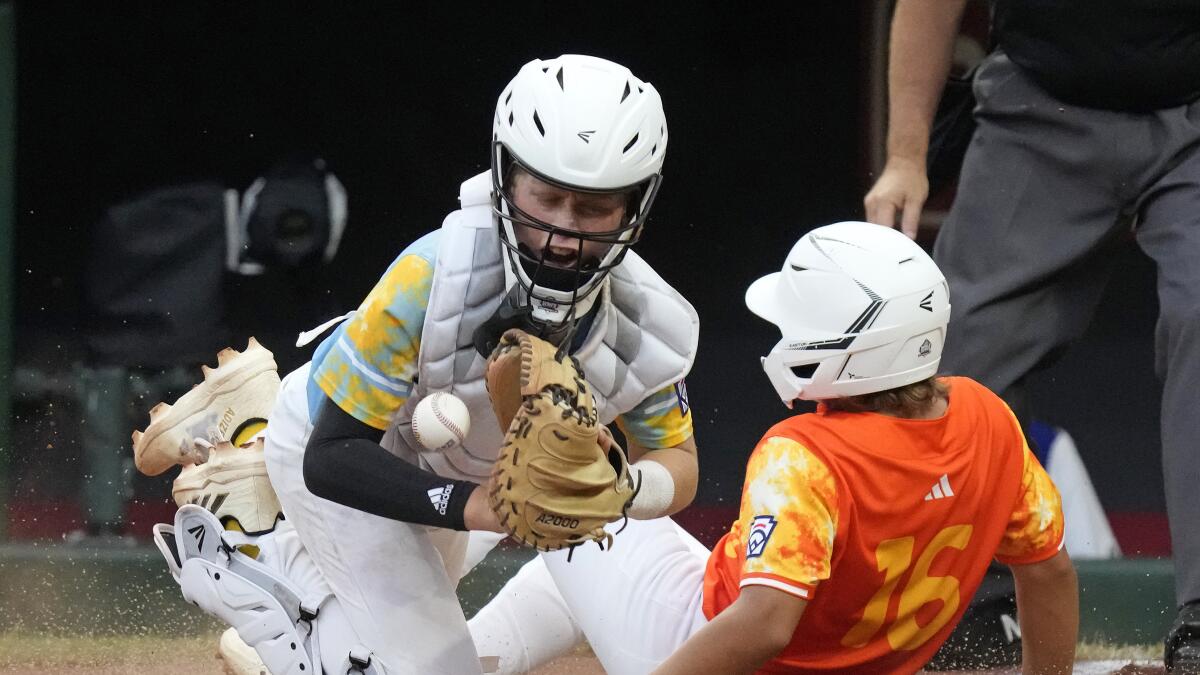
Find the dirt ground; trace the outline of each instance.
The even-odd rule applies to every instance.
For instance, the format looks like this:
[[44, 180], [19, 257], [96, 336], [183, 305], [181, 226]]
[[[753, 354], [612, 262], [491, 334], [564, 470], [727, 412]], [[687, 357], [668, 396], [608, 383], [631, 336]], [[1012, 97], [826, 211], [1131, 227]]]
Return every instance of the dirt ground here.
[[[133, 637], [61, 637], [11, 634], [0, 634], [0, 674], [79, 675], [226, 675], [222, 662], [216, 655], [217, 635], [189, 638]], [[536, 671], [534, 675], [602, 675], [604, 671], [597, 660], [589, 654], [578, 654], [561, 658]]]
[[[216, 656], [217, 635], [182, 638], [166, 638], [151, 636], [125, 637], [59, 637], [0, 633], [0, 674], [81, 675], [226, 675], [221, 662]], [[1162, 665], [1152, 662], [1146, 647], [1102, 648], [1082, 646], [1080, 656], [1089, 660], [1079, 662], [1075, 672], [1084, 675], [1118, 674], [1123, 675], [1158, 675], [1164, 672]], [[534, 675], [602, 675], [604, 671], [593, 655], [582, 653], [559, 659], [536, 671]], [[1019, 672], [1015, 670], [983, 671], [989, 675]]]

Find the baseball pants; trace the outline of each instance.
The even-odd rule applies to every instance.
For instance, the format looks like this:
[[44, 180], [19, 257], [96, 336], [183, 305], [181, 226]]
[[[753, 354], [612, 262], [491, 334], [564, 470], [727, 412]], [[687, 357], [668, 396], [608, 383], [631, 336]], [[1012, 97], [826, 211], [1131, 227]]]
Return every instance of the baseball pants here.
[[328, 587], [338, 599], [360, 641], [374, 653], [374, 664], [389, 674], [424, 674], [467, 675], [480, 672], [480, 666], [455, 589], [463, 570], [468, 537], [465, 533], [405, 523], [362, 512], [313, 495], [305, 486], [302, 469], [304, 450], [311, 432], [306, 396], [309, 368], [307, 364], [285, 377], [270, 422], [265, 448], [267, 470], [289, 523], [296, 531]]
[[[703, 577], [710, 551], [668, 517], [645, 521], [630, 520], [607, 551], [591, 543], [577, 548], [569, 557], [567, 550], [543, 554], [524, 568], [470, 623], [480, 655], [499, 655], [501, 673], [521, 673], [556, 655], [537, 642], [547, 634], [536, 627], [540, 623], [564, 625], [572, 617], [609, 675], [631, 675], [648, 673], [660, 664], [707, 622], [702, 612]], [[547, 584], [542, 570], [547, 568], [566, 606], [556, 606], [551, 589], [541, 590]], [[518, 620], [514, 612], [530, 613], [529, 605], [544, 608], [539, 615]], [[535, 624], [535, 629], [522, 633], [523, 624]], [[611, 533], [620, 528], [620, 522], [607, 526]], [[568, 647], [578, 636], [565, 635]], [[565, 620], [558, 614], [569, 611]]]
[[1144, 114], [1097, 110], [1064, 104], [1047, 94], [999, 51], [982, 64], [975, 81], [977, 129], [967, 152], [955, 203], [937, 239], [933, 255], [948, 279], [953, 310], [942, 367], [944, 372], [971, 376], [1004, 396], [1021, 415], [1025, 405], [1022, 385], [1030, 372], [1050, 362], [1067, 345], [1084, 334], [1113, 270], [1110, 252], [1134, 231], [1138, 244], [1157, 263], [1159, 314], [1156, 329], [1156, 369], [1164, 383], [1161, 405], [1163, 467], [1175, 565], [1178, 603], [1200, 599], [1200, 470], [1200, 415], [1196, 414], [1200, 376], [1200, 102]]

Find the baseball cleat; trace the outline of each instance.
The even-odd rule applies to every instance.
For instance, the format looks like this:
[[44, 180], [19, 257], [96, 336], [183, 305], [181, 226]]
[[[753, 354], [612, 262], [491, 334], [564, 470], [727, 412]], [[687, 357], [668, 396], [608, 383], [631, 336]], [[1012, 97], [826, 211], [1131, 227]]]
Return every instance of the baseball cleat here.
[[160, 474], [176, 464], [190, 465], [205, 462], [210, 448], [223, 441], [244, 443], [252, 433], [264, 427], [280, 386], [280, 380], [272, 353], [251, 337], [245, 350], [241, 352], [228, 348], [218, 353], [218, 368], [202, 366], [204, 380], [178, 399], [174, 404], [160, 403], [150, 410], [150, 423], [143, 432], [134, 430], [132, 437], [136, 467], [143, 473], [151, 476]]
[[218, 656], [221, 660], [226, 675], [270, 675], [265, 665], [254, 649], [242, 640], [235, 629], [230, 627], [221, 635], [218, 646]]
[[207, 462], [185, 466], [173, 483], [172, 495], [177, 505], [196, 504], [214, 514], [226, 529], [233, 529], [251, 536], [257, 536], [273, 530], [278, 519], [282, 518], [281, 506], [268, 478], [263, 453], [263, 441], [261, 437], [240, 448], [225, 440], [210, 448]]
[[1170, 629], [1165, 642], [1164, 667], [1167, 673], [1177, 674], [1200, 674], [1200, 600], [1186, 604], [1179, 608], [1177, 616]]

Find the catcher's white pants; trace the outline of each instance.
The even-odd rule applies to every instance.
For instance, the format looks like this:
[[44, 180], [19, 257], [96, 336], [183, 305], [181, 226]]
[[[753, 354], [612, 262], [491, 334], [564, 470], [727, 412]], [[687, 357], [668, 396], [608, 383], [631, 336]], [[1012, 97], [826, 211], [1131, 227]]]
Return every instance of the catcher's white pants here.
[[389, 674], [426, 674], [467, 675], [480, 672], [480, 664], [454, 589], [463, 572], [468, 536], [464, 533], [404, 523], [359, 511], [313, 495], [305, 486], [302, 469], [304, 450], [312, 430], [306, 397], [309, 368], [307, 364], [285, 377], [272, 415], [265, 444], [267, 470], [286, 517], [296, 531], [363, 644], [374, 653], [374, 664]]
[[[518, 673], [537, 667], [574, 643], [572, 635], [564, 635], [569, 619], [564, 620], [558, 598], [565, 600], [565, 607], [610, 675], [648, 674], [706, 623], [702, 610], [703, 579], [709, 551], [670, 518], [630, 522], [615, 538], [613, 548], [603, 551], [591, 544], [576, 549], [569, 563], [567, 551], [546, 553], [525, 566], [469, 623], [480, 655], [499, 657], [499, 673]], [[547, 587], [544, 570], [548, 570], [557, 589]], [[607, 527], [613, 533], [621, 526], [618, 522]]]

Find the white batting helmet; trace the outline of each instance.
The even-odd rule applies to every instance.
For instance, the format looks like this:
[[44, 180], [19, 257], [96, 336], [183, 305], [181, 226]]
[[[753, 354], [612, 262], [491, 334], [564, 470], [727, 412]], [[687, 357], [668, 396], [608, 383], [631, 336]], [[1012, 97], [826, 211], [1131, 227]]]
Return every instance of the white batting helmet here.
[[[500, 94], [494, 119], [492, 165], [494, 207], [500, 221], [500, 235], [506, 249], [505, 273], [509, 286], [519, 283], [537, 321], [557, 323], [582, 316], [590, 307], [607, 272], [619, 264], [629, 246], [637, 241], [659, 186], [667, 142], [667, 128], [660, 96], [654, 87], [618, 64], [591, 56], [564, 55], [554, 59], [528, 62]], [[519, 166], [541, 180], [564, 189], [596, 193], [630, 193], [624, 225], [615, 231], [587, 235], [540, 221], [517, 208], [506, 193], [506, 181], [513, 166]], [[572, 269], [559, 269], [543, 259], [543, 251], [532, 251], [517, 240], [514, 223], [578, 241], [591, 240], [610, 245], [601, 259], [586, 266], [581, 258]]]
[[935, 263], [915, 242], [896, 230], [864, 222], [843, 222], [811, 230], [793, 246], [781, 270], [754, 281], [744, 297], [749, 310], [780, 327], [782, 339], [763, 360], [763, 367], [783, 402], [790, 407], [794, 399], [817, 400], [873, 393], [917, 382], [935, 374], [939, 363], [950, 313], [947, 282]]

